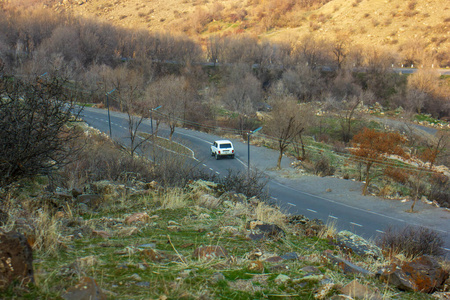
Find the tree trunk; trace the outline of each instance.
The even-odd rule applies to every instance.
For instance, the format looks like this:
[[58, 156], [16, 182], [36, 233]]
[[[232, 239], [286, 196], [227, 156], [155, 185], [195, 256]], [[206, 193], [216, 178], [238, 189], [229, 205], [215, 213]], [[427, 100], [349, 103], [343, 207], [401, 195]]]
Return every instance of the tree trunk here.
[[373, 163], [369, 162], [366, 167], [366, 174], [365, 183], [363, 188], [362, 195], [364, 195], [364, 197], [367, 193], [368, 186], [370, 182], [370, 169], [372, 164]]
[[281, 169], [281, 163], [283, 152], [283, 150], [280, 150], [280, 151], [277, 163], [277, 169]]

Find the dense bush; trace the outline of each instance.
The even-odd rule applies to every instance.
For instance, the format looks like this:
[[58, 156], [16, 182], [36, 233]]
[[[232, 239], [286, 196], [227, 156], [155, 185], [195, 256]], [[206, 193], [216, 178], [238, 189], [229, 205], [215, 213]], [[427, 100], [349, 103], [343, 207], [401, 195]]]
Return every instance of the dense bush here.
[[437, 232], [425, 227], [417, 227], [407, 226], [400, 229], [394, 229], [393, 227], [389, 227], [378, 241], [378, 245], [385, 251], [391, 254], [402, 253], [409, 256], [434, 255], [437, 256], [444, 254], [442, 247], [444, 243], [442, 236]]

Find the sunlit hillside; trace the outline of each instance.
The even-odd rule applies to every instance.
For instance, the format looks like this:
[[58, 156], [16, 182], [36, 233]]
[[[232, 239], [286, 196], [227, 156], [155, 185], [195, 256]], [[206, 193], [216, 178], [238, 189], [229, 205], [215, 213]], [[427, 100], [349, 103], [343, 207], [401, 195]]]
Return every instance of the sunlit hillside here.
[[249, 0], [245, 2], [238, 0], [124, 0], [119, 1], [103, 0], [2, 0], [10, 5], [40, 5], [44, 3], [56, 12], [68, 11], [78, 15], [104, 20], [123, 27], [186, 34], [203, 42], [212, 34], [231, 35], [246, 33], [252, 34], [261, 38], [292, 43], [307, 34], [312, 33], [327, 40], [342, 39], [355, 45], [369, 46], [373, 45], [386, 48], [399, 53], [400, 60], [406, 64], [438, 63], [443, 67], [450, 66], [450, 2], [439, 0], [314, 0], [304, 1], [284, 0]]

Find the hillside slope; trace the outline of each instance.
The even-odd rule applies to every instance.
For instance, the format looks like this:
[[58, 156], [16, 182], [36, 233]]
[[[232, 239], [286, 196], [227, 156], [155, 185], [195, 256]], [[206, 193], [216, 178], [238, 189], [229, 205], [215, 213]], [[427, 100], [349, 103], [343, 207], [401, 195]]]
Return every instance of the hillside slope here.
[[231, 35], [244, 32], [275, 41], [292, 42], [305, 35], [311, 33], [328, 40], [343, 36], [351, 43], [356, 45], [384, 47], [400, 53], [403, 62], [429, 62], [430, 54], [444, 66], [450, 66], [450, 3], [439, 0], [413, 0], [409, 1], [389, 0], [356, 0], [308, 1], [313, 4], [309, 6], [299, 4], [299, 1], [279, 0], [260, 1], [256, 0], [244, 3], [236, 0], [215, 1], [183, 0], [164, 1], [160, 0], [132, 0], [120, 1], [98, 0], [65, 0], [55, 4], [55, 11], [68, 11], [87, 17], [93, 17], [125, 27], [155, 31], [169, 31], [173, 33], [184, 33], [201, 40], [212, 34]]

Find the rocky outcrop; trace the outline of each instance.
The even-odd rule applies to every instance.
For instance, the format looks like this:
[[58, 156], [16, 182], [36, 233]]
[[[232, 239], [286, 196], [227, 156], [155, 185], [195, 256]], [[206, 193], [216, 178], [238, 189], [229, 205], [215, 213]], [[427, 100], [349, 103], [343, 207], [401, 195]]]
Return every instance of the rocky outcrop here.
[[28, 243], [26, 237], [18, 232], [11, 231], [9, 232], [0, 232], [0, 289], [7, 288], [12, 282], [16, 280], [21, 283], [26, 284], [30, 282], [34, 282], [33, 268], [32, 264], [33, 260], [31, 247]]
[[443, 269], [433, 257], [429, 256], [422, 256], [410, 262], [403, 262], [400, 266], [395, 263], [379, 270], [376, 274], [377, 277], [386, 282], [395, 286], [401, 290], [431, 293], [442, 287], [446, 279], [449, 278], [449, 273]]

